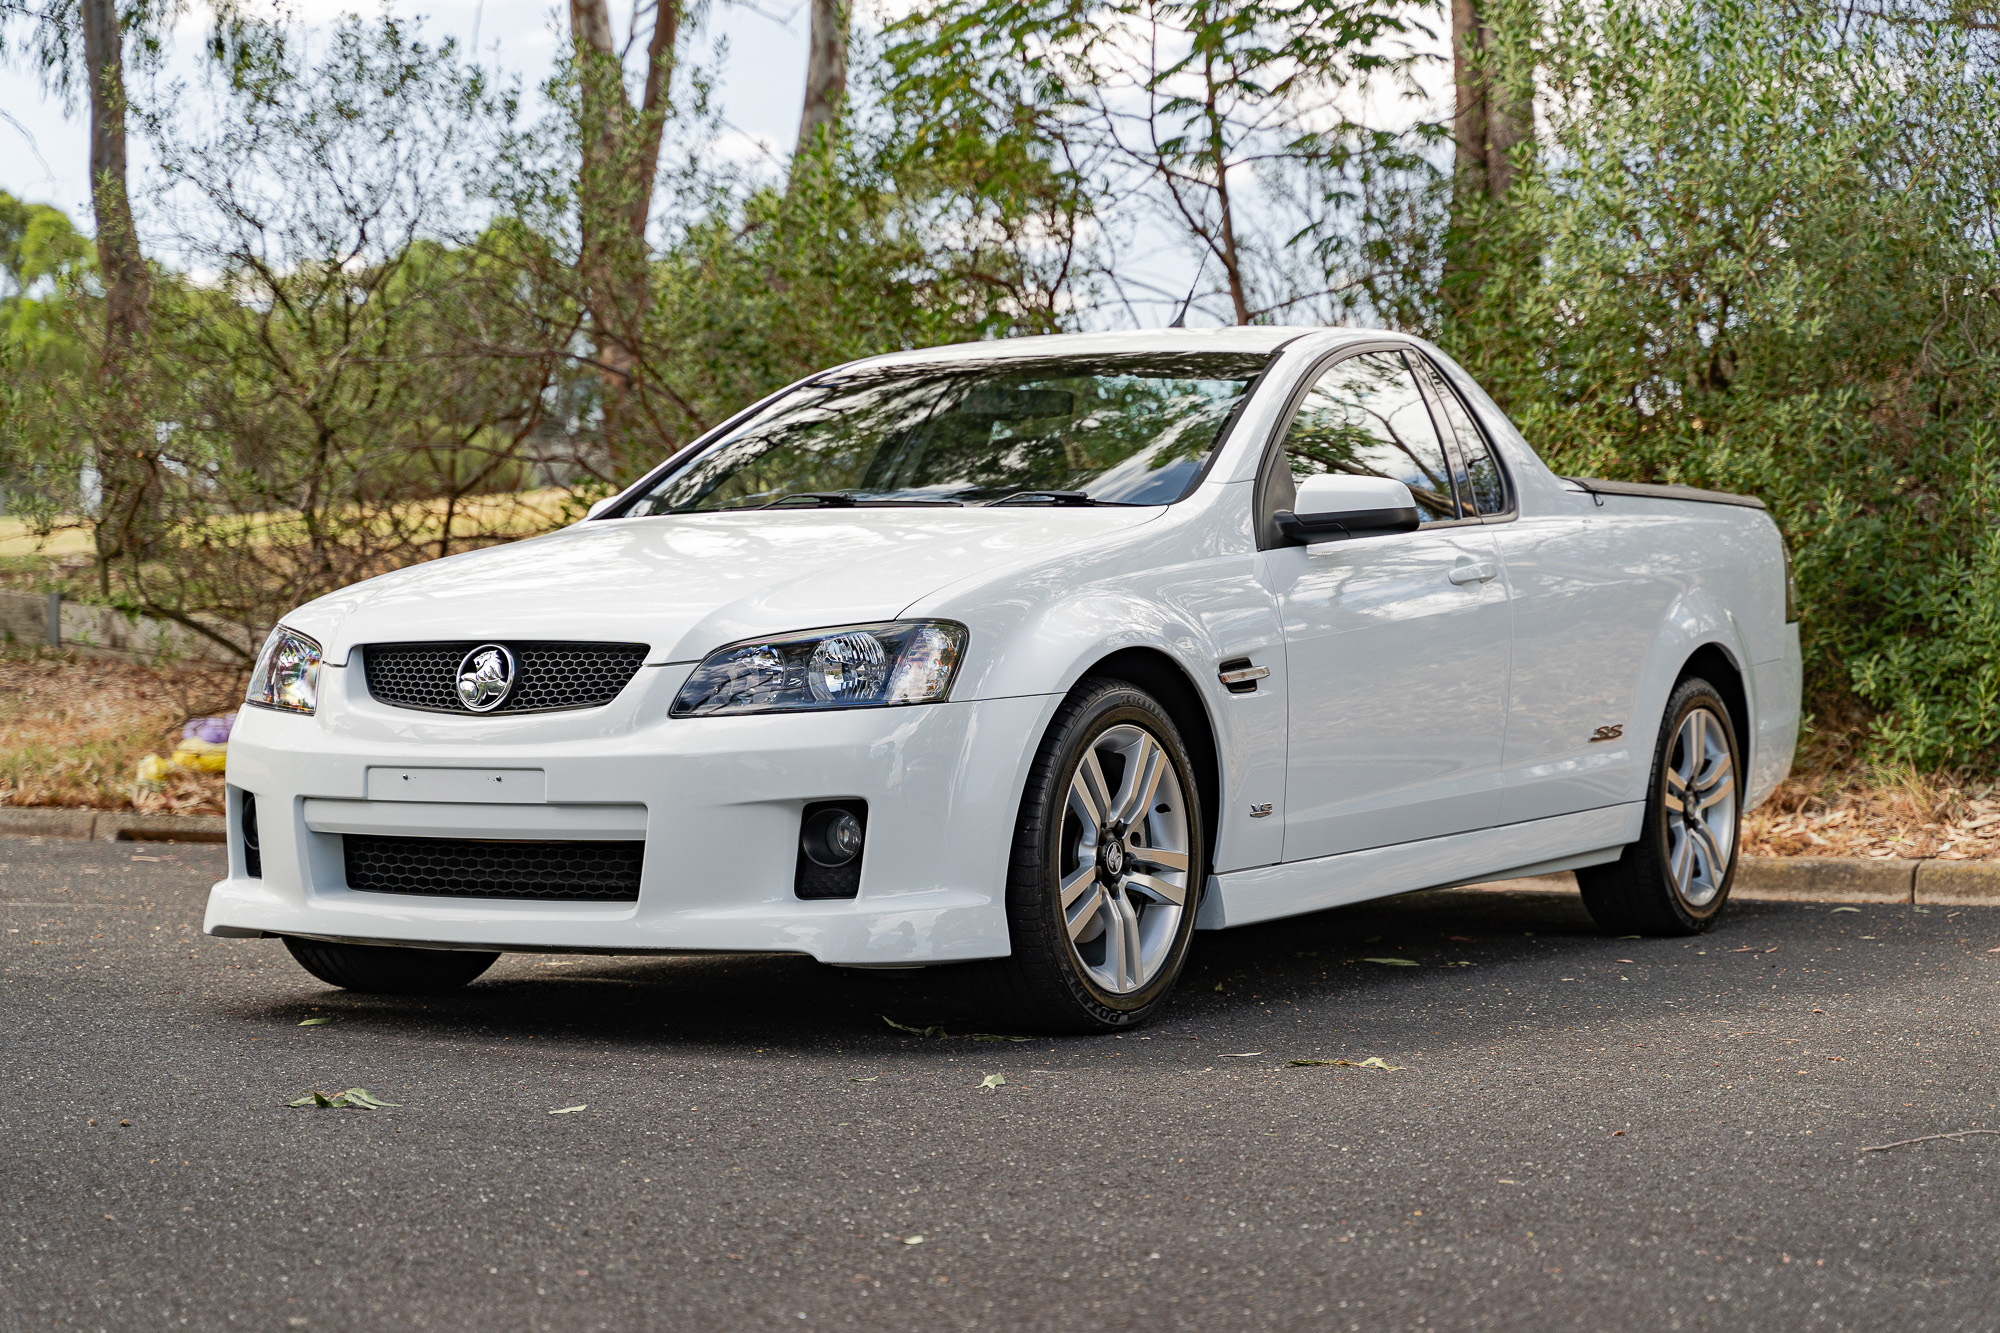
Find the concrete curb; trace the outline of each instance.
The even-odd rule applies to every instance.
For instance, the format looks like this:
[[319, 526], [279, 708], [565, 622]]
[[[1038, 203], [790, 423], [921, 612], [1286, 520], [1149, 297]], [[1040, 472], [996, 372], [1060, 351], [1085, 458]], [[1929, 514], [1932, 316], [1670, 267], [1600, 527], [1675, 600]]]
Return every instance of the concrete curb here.
[[[1731, 896], [1747, 900], [1801, 901], [1852, 903], [1912, 903], [1917, 868], [1927, 862], [1892, 858], [1796, 858], [1741, 857]], [[1996, 888], [2000, 888], [2000, 876], [1995, 876]]]
[[1987, 905], [2000, 904], [2000, 863], [1986, 862], [1925, 860], [1917, 863], [1913, 885], [1913, 901], [1918, 904]]
[[[1880, 858], [1743, 857], [1739, 862], [1731, 897], [1738, 900], [1904, 905], [2000, 906], [2000, 861], [1953, 861]], [[1505, 891], [1574, 892], [1574, 875], [1565, 873], [1477, 886]]]
[[226, 840], [226, 820], [220, 816], [189, 816], [58, 808], [0, 806], [0, 835], [31, 836], [112, 841], [172, 841], [218, 843]]

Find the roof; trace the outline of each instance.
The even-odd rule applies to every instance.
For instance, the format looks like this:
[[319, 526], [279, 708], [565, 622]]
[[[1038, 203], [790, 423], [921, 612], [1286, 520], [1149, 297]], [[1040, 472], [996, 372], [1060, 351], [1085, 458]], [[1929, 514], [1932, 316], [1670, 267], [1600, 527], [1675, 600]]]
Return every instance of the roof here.
[[1382, 337], [1382, 330], [1260, 325], [1191, 329], [1170, 329], [1032, 336], [971, 342], [887, 354], [850, 363], [849, 367], [890, 367], [1036, 358], [1069, 355], [1211, 351], [1220, 352], [1269, 353], [1305, 335], [1347, 334], [1356, 337]]

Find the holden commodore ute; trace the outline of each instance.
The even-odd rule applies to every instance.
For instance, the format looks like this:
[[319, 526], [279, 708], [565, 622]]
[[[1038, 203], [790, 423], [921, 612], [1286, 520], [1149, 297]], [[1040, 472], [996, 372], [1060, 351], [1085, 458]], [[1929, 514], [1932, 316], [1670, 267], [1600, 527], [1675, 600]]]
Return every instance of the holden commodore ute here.
[[1050, 1030], [1118, 1030], [1158, 1014], [1201, 933], [1432, 887], [1574, 870], [1594, 919], [1615, 933], [1698, 933], [1726, 906], [1743, 818], [1789, 771], [1800, 716], [1801, 661], [1786, 551], [1774, 521], [1754, 497], [1555, 476], [1480, 386], [1433, 345], [1381, 331], [1260, 327], [1041, 337], [885, 355], [813, 375], [730, 418], [568, 529], [371, 578], [287, 614], [264, 646], [228, 756], [229, 870], [206, 907], [210, 935], [278, 938], [314, 977], [353, 990], [414, 993], [465, 985], [506, 951], [605, 953], [785, 952], [852, 967], [948, 966], [995, 1019]]

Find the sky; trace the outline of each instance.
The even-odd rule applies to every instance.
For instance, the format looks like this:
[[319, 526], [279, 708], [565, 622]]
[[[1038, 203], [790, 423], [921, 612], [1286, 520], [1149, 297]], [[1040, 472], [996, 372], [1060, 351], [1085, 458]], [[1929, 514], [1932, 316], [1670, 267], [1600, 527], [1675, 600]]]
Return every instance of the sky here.
[[[729, 48], [716, 92], [733, 133], [728, 148], [748, 154], [762, 146], [780, 153], [790, 152], [802, 106], [808, 19], [803, 0], [757, 0], [756, 6], [714, 4], [694, 56], [711, 67], [718, 38]], [[44, 95], [34, 74], [17, 63], [0, 66], [0, 187], [20, 199], [60, 207], [89, 229], [88, 113], [83, 106], [66, 115], [59, 100]], [[427, 4], [389, 6], [399, 16], [422, 15], [424, 33], [434, 39], [449, 35], [478, 48], [488, 66], [515, 74], [530, 88], [546, 77], [557, 48], [559, 11], [544, 0], [437, 0]], [[204, 26], [198, 8], [175, 32], [170, 70], [186, 74], [194, 70]], [[292, 12], [309, 24], [322, 23], [359, 6], [327, 0], [299, 0]], [[130, 146], [136, 173], [146, 170], [145, 146], [135, 138]], [[625, 6], [614, 2], [614, 20], [623, 21]]]

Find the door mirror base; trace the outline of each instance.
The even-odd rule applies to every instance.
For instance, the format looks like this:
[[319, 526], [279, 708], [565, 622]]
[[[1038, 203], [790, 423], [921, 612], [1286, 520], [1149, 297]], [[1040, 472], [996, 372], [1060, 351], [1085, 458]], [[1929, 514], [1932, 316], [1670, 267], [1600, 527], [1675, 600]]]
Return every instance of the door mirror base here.
[[1292, 509], [1277, 512], [1273, 517], [1281, 535], [1290, 543], [1304, 544], [1414, 531], [1421, 521], [1412, 492], [1405, 483], [1388, 478], [1347, 473], [1323, 473], [1305, 478], [1298, 486]]
[[1415, 531], [1420, 525], [1419, 511], [1414, 506], [1401, 509], [1375, 509], [1303, 514], [1281, 510], [1273, 516], [1280, 533], [1291, 544], [1307, 544]]

